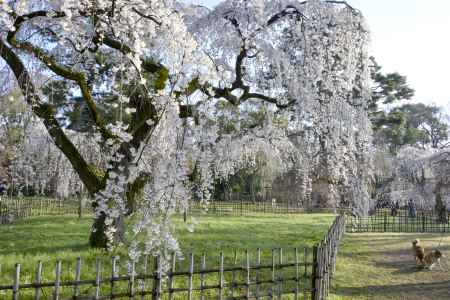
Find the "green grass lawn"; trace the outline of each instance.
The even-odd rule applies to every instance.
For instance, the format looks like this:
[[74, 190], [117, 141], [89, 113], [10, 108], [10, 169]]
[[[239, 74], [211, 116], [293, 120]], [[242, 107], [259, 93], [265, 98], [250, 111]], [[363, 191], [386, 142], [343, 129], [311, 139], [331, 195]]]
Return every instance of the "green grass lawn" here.
[[[329, 299], [334, 300], [354, 300], [371, 299], [382, 300], [393, 299], [398, 300], [402, 299], [415, 300], [437, 300], [450, 299], [450, 273], [448, 269], [450, 265], [447, 261], [450, 256], [450, 235], [432, 234], [410, 233], [361, 233], [359, 234], [346, 234], [338, 255], [336, 271], [333, 281], [334, 292]], [[411, 249], [411, 241], [418, 237], [427, 252], [438, 246], [447, 258], [444, 258], [442, 264], [446, 270], [442, 271], [437, 268], [431, 271], [422, 269], [416, 266]]]
[[[271, 263], [271, 248], [284, 248], [284, 260], [292, 260], [294, 255], [293, 248], [299, 248], [310, 247], [322, 239], [333, 219], [333, 215], [317, 214], [304, 214], [300, 215], [257, 215], [242, 217], [205, 215], [196, 217], [198, 222], [193, 233], [189, 232], [181, 219], [176, 219], [177, 233], [184, 254], [195, 253], [197, 269], [200, 253], [207, 253], [207, 267], [216, 267], [220, 250], [224, 252], [226, 266], [234, 262], [234, 251], [238, 250], [238, 264], [242, 264], [244, 260], [244, 250], [248, 249], [251, 254], [250, 260], [255, 261], [256, 248], [262, 248], [262, 263]], [[68, 216], [63, 217], [54, 216], [50, 217], [39, 217], [18, 221], [13, 224], [0, 226], [0, 285], [12, 283], [12, 277], [15, 263], [20, 263], [22, 271], [21, 282], [26, 283], [33, 282], [36, 266], [39, 260], [44, 263], [43, 280], [53, 280], [55, 263], [57, 259], [62, 259], [62, 280], [70, 280], [74, 278], [75, 263], [76, 257], [82, 257], [82, 277], [92, 279], [96, 257], [100, 257], [105, 268], [104, 273], [109, 276], [109, 258], [113, 255], [118, 255], [123, 258], [122, 262], [126, 262], [126, 250], [122, 248], [111, 253], [89, 248], [87, 243], [91, 222], [90, 218], [79, 219]], [[186, 267], [187, 259], [179, 264], [178, 269]], [[120, 273], [125, 274], [126, 265], [122, 263]]]

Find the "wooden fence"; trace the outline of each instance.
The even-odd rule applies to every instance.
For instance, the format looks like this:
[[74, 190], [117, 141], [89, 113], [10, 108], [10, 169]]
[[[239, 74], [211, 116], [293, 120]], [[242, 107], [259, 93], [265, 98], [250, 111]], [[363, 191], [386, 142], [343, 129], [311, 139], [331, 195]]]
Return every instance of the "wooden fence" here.
[[261, 251], [257, 250], [251, 257], [250, 252], [246, 251], [239, 262], [225, 265], [223, 254], [219, 254], [213, 267], [207, 268], [206, 255], [197, 256], [189, 255], [187, 261], [172, 260], [169, 271], [164, 275], [156, 271], [162, 265], [157, 257], [151, 263], [146, 257], [139, 263], [131, 263], [125, 274], [119, 274], [117, 259], [113, 258], [108, 267], [103, 269], [101, 261], [97, 259], [93, 277], [82, 276], [81, 258], [75, 262], [75, 268], [65, 267], [73, 270], [72, 277], [65, 275], [66, 280], [62, 280], [63, 266], [60, 260], [56, 264], [53, 280], [44, 282], [42, 278], [43, 265], [39, 262], [32, 282], [24, 282], [20, 279], [25, 276], [31, 278], [30, 274], [21, 274], [21, 264], [17, 264], [10, 284], [0, 286], [0, 299], [159, 299], [281, 299], [286, 295], [292, 295], [294, 299], [310, 299], [312, 292], [313, 272], [314, 266], [312, 249], [293, 249], [289, 254], [280, 249], [272, 250], [270, 263], [261, 261]]
[[[337, 252], [345, 228], [343, 216], [338, 216], [322, 242], [312, 248], [292, 249], [288, 251], [281, 249], [272, 249], [269, 255], [264, 255], [269, 261], [262, 260], [262, 252], [259, 248], [253, 253], [246, 251], [239, 258], [236, 253], [225, 266], [223, 254], [219, 254], [215, 260], [210, 259], [208, 265], [205, 253], [199, 256], [189, 255], [187, 260], [180, 260], [172, 256], [169, 269], [163, 276], [158, 270], [162, 267], [159, 257], [150, 262], [147, 256], [140, 262], [130, 262], [124, 274], [120, 274], [118, 259], [114, 256], [106, 268], [101, 267], [106, 264], [99, 259], [95, 262], [94, 275], [82, 276], [82, 261], [78, 258], [74, 265], [65, 262], [66, 269], [73, 270], [72, 277], [68, 276], [61, 261], [56, 262], [53, 281], [42, 281], [43, 265], [38, 263], [33, 282], [21, 282], [22, 277], [31, 278], [30, 274], [21, 274], [21, 266], [17, 263], [10, 284], [0, 286], [0, 298], [5, 299], [47, 299], [116, 299], [271, 299], [281, 299], [289, 294], [294, 299], [308, 299], [321, 300], [326, 299], [334, 270]], [[65, 275], [62, 281], [63, 271]]]
[[[284, 299], [287, 295], [293, 299], [305, 299], [322, 300], [327, 298], [334, 270], [337, 252], [345, 227], [345, 216], [338, 216], [321, 242], [314, 247], [306, 248], [282, 249], [243, 251], [239, 257], [237, 250], [233, 258], [227, 258], [221, 253], [214, 258], [204, 255], [189, 255], [187, 259], [181, 260], [172, 256], [169, 266], [164, 273], [158, 272], [167, 260], [145, 257], [140, 261], [119, 264], [119, 258], [106, 259], [104, 256], [96, 260], [94, 266], [87, 267], [92, 261], [83, 263], [79, 258], [75, 262], [57, 261], [53, 271], [42, 263], [38, 263], [34, 273], [21, 271], [21, 265], [16, 263], [10, 282], [6, 284], [0, 283], [0, 299], [171, 299]], [[42, 198], [2, 198], [0, 202], [0, 225], [17, 219], [35, 216], [89, 213], [91, 209], [81, 207], [79, 201]], [[248, 202], [229, 202], [209, 206], [209, 211], [215, 213], [229, 213], [243, 215], [251, 213], [305, 213], [304, 209], [288, 206], [278, 206]], [[2, 266], [0, 261], [0, 278], [5, 279], [5, 273], [1, 273]], [[199, 205], [190, 209], [199, 209]]]
[[379, 209], [369, 216], [361, 217], [346, 215], [346, 228], [347, 232], [414, 232], [435, 233], [450, 232], [450, 215], [444, 212], [444, 216], [438, 214], [432, 210], [418, 210], [415, 215], [411, 217], [407, 209], [400, 209], [394, 212], [388, 209]]
[[18, 219], [39, 216], [75, 214], [79, 215], [92, 213], [92, 209], [88, 206], [80, 204], [80, 202], [74, 199], [58, 199], [38, 197], [28, 198], [18, 198], [0, 197], [0, 224], [6, 224]]
[[[0, 284], [0, 299], [79, 299], [171, 299], [305, 299], [321, 300], [326, 299], [334, 270], [337, 252], [345, 227], [343, 216], [338, 216], [321, 243], [311, 248], [304, 248], [263, 250], [236, 252], [233, 257], [226, 257], [221, 253], [215, 257], [189, 254], [185, 260], [172, 256], [167, 260], [161, 261], [158, 257], [152, 258], [145, 256], [138, 262], [120, 261], [116, 256], [107, 261], [102, 258], [82, 264], [82, 260], [78, 258], [75, 262], [59, 261], [53, 266], [54, 270], [49, 272], [49, 266], [44, 266], [40, 261], [33, 274], [21, 272], [21, 264], [15, 264], [15, 271], [10, 275], [11, 281], [7, 284]], [[157, 272], [166, 266], [165, 273]], [[88, 267], [89, 263], [95, 266]]]

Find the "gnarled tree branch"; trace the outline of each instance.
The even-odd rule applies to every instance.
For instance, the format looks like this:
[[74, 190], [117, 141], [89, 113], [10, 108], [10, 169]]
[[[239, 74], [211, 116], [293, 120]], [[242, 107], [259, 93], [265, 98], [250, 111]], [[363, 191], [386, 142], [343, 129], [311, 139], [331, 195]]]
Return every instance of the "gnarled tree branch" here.
[[16, 78], [25, 100], [35, 114], [42, 119], [47, 131], [54, 141], [56, 146], [65, 154], [78, 174], [88, 190], [92, 194], [96, 193], [103, 185], [103, 178], [97, 175], [95, 171], [86, 162], [77, 149], [64, 132], [55, 117], [55, 113], [52, 106], [41, 101], [29, 74], [18, 55], [6, 44], [0, 38], [0, 55], [6, 62], [14, 74]]
[[[16, 34], [20, 29], [21, 26], [24, 21], [37, 17], [48, 16], [48, 12], [42, 11], [37, 11], [26, 15], [17, 17], [14, 24], [15, 30], [8, 33], [7, 38], [8, 42], [13, 46], [17, 48], [25, 51], [30, 54], [31, 54], [42, 62], [52, 71], [56, 74], [62, 77], [76, 82], [80, 89], [84, 100], [91, 114], [91, 117], [105, 140], [113, 136], [106, 128], [105, 122], [98, 112], [96, 105], [94, 101], [89, 87], [83, 73], [72, 70], [65, 66], [61, 65], [51, 56], [42, 49], [35, 46], [29, 42], [19, 42], [16, 38]], [[56, 13], [56, 16], [60, 17], [65, 15], [62, 13]]]

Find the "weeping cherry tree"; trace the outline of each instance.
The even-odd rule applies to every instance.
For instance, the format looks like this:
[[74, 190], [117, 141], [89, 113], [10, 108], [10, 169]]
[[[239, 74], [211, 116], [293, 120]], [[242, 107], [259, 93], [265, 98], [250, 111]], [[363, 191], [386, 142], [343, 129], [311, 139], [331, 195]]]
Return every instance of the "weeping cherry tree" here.
[[[192, 13], [184, 4], [170, 0], [159, 1], [139, 0], [38, 0], [2, 0], [0, 4], [0, 55], [6, 68], [2, 68], [2, 86], [19, 87], [28, 106], [42, 121], [51, 139], [69, 161], [88, 191], [94, 196], [95, 217], [90, 240], [92, 246], [110, 248], [118, 242], [129, 243], [131, 256], [136, 257], [143, 252], [166, 256], [179, 249], [170, 220], [172, 214], [187, 207], [189, 199], [195, 196], [207, 204], [215, 178], [226, 178], [243, 167], [254, 164], [256, 157], [262, 153], [279, 162], [280, 170], [307, 163], [304, 172], [306, 186], [311, 186], [307, 179], [320, 163], [327, 165], [325, 174], [316, 174], [315, 178], [322, 178], [330, 189], [347, 179], [346, 186], [357, 186], [354, 192], [363, 195], [364, 184], [355, 183], [358, 179], [367, 177], [355, 164], [366, 159], [369, 133], [366, 110], [368, 99], [368, 60], [366, 48], [368, 33], [361, 13], [342, 1], [249, 1], [235, 0], [222, 3], [216, 10], [203, 14]], [[88, 113], [85, 124], [94, 136], [93, 142], [104, 157], [105, 164], [99, 167], [83, 154], [67, 133], [67, 123], [57, 118], [63, 112], [56, 102], [66, 104], [64, 111], [82, 110]], [[262, 108], [266, 110], [263, 120], [254, 126], [243, 126], [243, 121], [249, 112]], [[124, 238], [124, 216], [135, 215], [131, 238]], [[223, 131], [216, 120], [225, 116], [233, 125], [233, 130]], [[301, 148], [296, 146], [293, 136], [300, 140]], [[48, 91], [57, 82], [58, 90]], [[233, 108], [229, 114], [223, 107]], [[57, 99], [49, 95], [58, 93]]]

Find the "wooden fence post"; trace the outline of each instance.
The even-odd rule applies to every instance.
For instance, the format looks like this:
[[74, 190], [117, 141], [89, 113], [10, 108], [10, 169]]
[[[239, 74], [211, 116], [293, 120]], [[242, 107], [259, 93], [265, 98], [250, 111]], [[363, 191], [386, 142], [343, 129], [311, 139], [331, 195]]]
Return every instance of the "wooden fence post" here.
[[174, 274], [176, 267], [176, 254], [174, 251], [171, 258], [171, 267], [168, 280], [168, 285], [169, 295], [168, 299], [171, 300], [173, 299], [173, 288]]
[[144, 256], [143, 269], [143, 275], [141, 281], [141, 300], [143, 300], [145, 299], [146, 285], [146, 277], [148, 273], [148, 254], [145, 254]]
[[237, 256], [238, 258], [237, 250], [234, 251], [233, 268], [231, 281], [231, 285], [230, 289], [231, 293], [231, 297], [234, 297], [235, 286], [236, 274], [236, 269], [235, 271], [237, 264]]
[[219, 265], [219, 300], [222, 300], [223, 298], [224, 277], [224, 259], [223, 252], [220, 252], [219, 263], [220, 267]]
[[278, 273], [278, 299], [280, 300], [282, 299], [283, 285], [283, 279], [281, 274], [282, 270], [281, 267], [283, 263], [283, 249], [281, 248], [279, 248], [279, 269], [280, 271]]
[[36, 272], [35, 283], [36, 284], [35, 291], [35, 295], [34, 299], [37, 300], [41, 299], [40, 298], [40, 291], [41, 293], [40, 287], [42, 271], [42, 262], [40, 261], [39, 260]]
[[272, 278], [270, 293], [270, 298], [273, 299], [274, 291], [274, 287], [276, 284], [275, 266], [275, 249], [272, 249], [272, 273], [271, 280]]
[[194, 262], [194, 256], [191, 252], [189, 260], [189, 265], [188, 282], [188, 300], [192, 300], [193, 284], [193, 280]]
[[260, 269], [259, 269], [261, 265], [261, 249], [259, 248], [257, 248], [257, 252], [256, 263], [257, 267], [256, 274], [256, 283], [255, 298], [258, 300], [259, 300], [260, 296]]
[[18, 300], [19, 298], [19, 294], [20, 270], [20, 264], [16, 264], [15, 267], [15, 273], [13, 287], [13, 295], [12, 299], [14, 300]]
[[129, 294], [132, 300], [133, 298], [134, 300], [135, 292], [135, 272], [136, 274], [135, 269], [136, 264], [134, 258], [131, 262], [131, 269], [129, 277]]
[[95, 284], [95, 300], [99, 299], [100, 295], [100, 286], [101, 266], [101, 262], [99, 258], [96, 259], [95, 271], [96, 275]]
[[[304, 298], [305, 300], [308, 299], [308, 292], [307, 288], [308, 284], [308, 247], [305, 247], [304, 250], [304, 289], [303, 287], [304, 293]], [[311, 277], [315, 276], [314, 275], [314, 271], [312, 271]], [[312, 288], [314, 288], [314, 284], [313, 283]]]
[[246, 262], [246, 299], [250, 299], [250, 266], [249, 253], [247, 249], [245, 250]]
[[299, 263], [298, 254], [298, 250], [296, 247], [294, 250], [295, 268], [295, 291], [294, 289], [295, 296], [295, 300], [298, 300], [299, 294]]
[[202, 255], [201, 260], [201, 269], [200, 280], [200, 284], [201, 294], [200, 299], [203, 300], [205, 299], [204, 293], [205, 283], [205, 274], [204, 272], [206, 268], [206, 255], [205, 251]]
[[117, 256], [113, 256], [112, 258], [111, 265], [111, 280], [110, 293], [110, 297], [113, 298], [114, 292], [115, 280], [117, 272], [116, 266], [117, 262]]
[[59, 300], [60, 294], [59, 296], [60, 291], [61, 275], [61, 262], [62, 261], [58, 260], [56, 265], [55, 274], [55, 279], [54, 288], [53, 299], [55, 300]]
[[79, 282], [81, 278], [81, 257], [77, 257], [76, 262], [75, 278], [74, 293], [74, 297], [78, 297], [79, 295]]
[[161, 292], [161, 278], [160, 261], [160, 257], [158, 256], [155, 257], [154, 269], [153, 291], [152, 300], [160, 300]]

